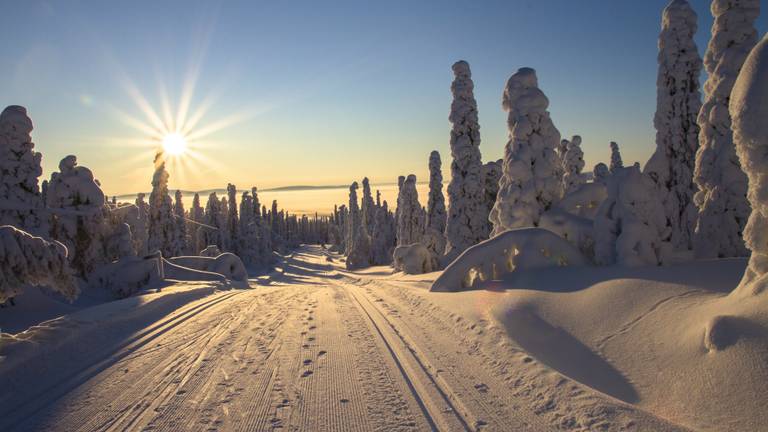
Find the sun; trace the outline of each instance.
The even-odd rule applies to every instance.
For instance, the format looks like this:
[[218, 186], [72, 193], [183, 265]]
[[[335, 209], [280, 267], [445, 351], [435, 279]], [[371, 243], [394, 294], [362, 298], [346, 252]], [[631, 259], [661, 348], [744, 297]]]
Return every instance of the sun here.
[[165, 135], [162, 141], [162, 146], [164, 151], [170, 155], [177, 156], [184, 154], [187, 150], [188, 146], [186, 138], [181, 134], [176, 132], [172, 132]]

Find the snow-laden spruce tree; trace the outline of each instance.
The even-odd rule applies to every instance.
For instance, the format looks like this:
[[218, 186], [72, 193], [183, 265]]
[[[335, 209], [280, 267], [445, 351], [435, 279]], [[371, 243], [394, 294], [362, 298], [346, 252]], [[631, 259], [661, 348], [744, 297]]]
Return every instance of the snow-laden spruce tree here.
[[363, 219], [358, 202], [357, 191], [359, 187], [358, 182], [354, 182], [350, 185], [349, 192], [349, 216], [347, 220], [346, 251], [347, 256], [346, 265], [347, 269], [358, 269], [370, 266], [371, 249], [371, 242], [365, 228]]
[[593, 180], [598, 183], [607, 184], [608, 179], [610, 176], [610, 172], [608, 166], [601, 162], [595, 165], [593, 169]]
[[441, 160], [439, 152], [432, 151], [429, 158], [429, 174], [430, 172], [428, 203], [426, 215], [426, 226], [424, 238], [425, 245], [435, 257], [441, 257], [445, 252], [446, 243], [445, 232], [447, 216], [446, 212], [445, 199], [443, 193], [443, 179], [441, 169]]
[[[451, 180], [447, 188], [449, 199], [446, 233], [447, 244], [445, 261], [450, 262], [467, 248], [488, 238], [487, 209], [484, 202], [484, 194], [480, 146], [480, 130], [477, 105], [473, 92], [474, 86], [469, 65], [466, 61], [458, 61], [452, 67], [455, 78], [451, 87], [453, 98], [449, 120], [452, 125], [450, 136], [450, 143], [452, 159], [451, 168]], [[398, 240], [398, 245], [405, 244]]]
[[741, 166], [748, 178], [748, 198], [752, 209], [743, 233], [743, 237], [747, 247], [751, 252], [749, 263], [738, 290], [739, 293], [756, 294], [763, 292], [768, 288], [768, 225], [768, 131], [768, 79], [768, 37], [764, 37], [750, 53], [744, 64], [732, 91], [729, 106], [732, 122], [733, 138]]
[[221, 203], [214, 191], [209, 196], [206, 204], [205, 211], [204, 226], [201, 226], [198, 232], [199, 244], [205, 245], [204, 249], [208, 246], [214, 245], [221, 248], [221, 234], [222, 228], [219, 224], [221, 223]]
[[239, 252], [238, 248], [240, 244], [239, 235], [238, 213], [236, 197], [236, 186], [232, 184], [228, 184], [227, 189], [228, 195], [227, 230], [227, 236], [229, 240], [229, 248], [228, 250], [236, 254]]
[[362, 181], [362, 187], [363, 193], [361, 201], [361, 214], [363, 226], [368, 234], [372, 233], [375, 212], [374, 208], [375, 206], [370, 186], [369, 180], [366, 176]]
[[105, 201], [105, 196], [96, 182], [92, 173], [88, 168], [77, 165], [77, 158], [71, 155], [62, 159], [59, 164], [59, 172], [52, 173], [46, 196], [47, 206], [52, 212], [50, 236], [63, 244], [69, 249], [68, 258], [74, 271], [78, 276], [87, 277], [97, 266], [106, 262], [103, 246]]
[[618, 264], [635, 266], [664, 264], [668, 259], [671, 245], [664, 241], [670, 229], [667, 225], [663, 207], [653, 191], [657, 188], [651, 179], [640, 172], [639, 167], [633, 166], [626, 168], [618, 168], [608, 179], [608, 195], [598, 209], [594, 222], [595, 259], [598, 264], [607, 265]]
[[381, 206], [377, 206], [374, 222], [373, 232], [371, 238], [371, 257], [373, 265], [385, 265], [391, 263], [392, 259], [392, 254], [396, 243], [395, 222], [392, 213], [389, 211], [386, 199]]
[[563, 163], [563, 168], [564, 172], [562, 189], [564, 194], [566, 195], [575, 191], [583, 184], [585, 183], [582, 174], [585, 163], [583, 159], [583, 152], [580, 146], [582, 141], [580, 136], [576, 135], [568, 142], [568, 147], [564, 156]]
[[60, 293], [67, 299], [71, 301], [79, 295], [79, 288], [72, 277], [67, 258], [67, 248], [59, 242], [45, 240], [41, 237], [37, 237], [9, 225], [0, 225], [0, 303], [3, 303], [19, 294], [24, 286], [34, 285], [47, 286]]
[[201, 224], [205, 224], [204, 208], [201, 206], [199, 194], [195, 192], [193, 199], [192, 206], [189, 211], [190, 219], [194, 223], [188, 224], [189, 235], [190, 239], [190, 254], [195, 255], [204, 249], [207, 245], [203, 244], [199, 233], [201, 229]]
[[137, 217], [134, 226], [132, 226], [132, 234], [134, 241], [136, 252], [138, 256], [146, 256], [149, 252], [148, 230], [149, 220], [149, 206], [146, 201], [144, 193], [138, 193], [135, 202], [137, 209]]
[[187, 255], [190, 251], [188, 235], [187, 223], [181, 190], [176, 190], [174, 202], [174, 220], [176, 227], [175, 255]]
[[239, 221], [239, 226], [238, 230], [239, 236], [238, 255], [245, 264], [250, 266], [259, 264], [261, 257], [259, 234], [259, 226], [255, 220], [254, 206], [253, 199], [248, 191], [242, 193], [240, 202]]
[[484, 180], [484, 200], [486, 207], [486, 220], [489, 234], [492, 230], [493, 226], [490, 220], [490, 214], [495, 204], [498, 195], [499, 187], [499, 182], [501, 178], [503, 169], [503, 158], [496, 161], [490, 161], [483, 165], [482, 173]]
[[618, 144], [615, 142], [610, 142], [611, 157], [610, 164], [610, 171], [615, 172], [616, 170], [624, 167], [623, 162]]
[[175, 241], [177, 237], [176, 231], [176, 227], [173, 216], [173, 204], [168, 189], [168, 180], [169, 176], [165, 166], [165, 162], [162, 152], [158, 152], [154, 159], [155, 169], [152, 181], [152, 191], [149, 198], [148, 242], [150, 252], [160, 250], [164, 257], [171, 257], [176, 255], [175, 245]]
[[739, 72], [747, 56], [758, 40], [754, 23], [760, 11], [760, 0], [713, 0], [711, 9], [714, 19], [712, 34], [704, 59], [708, 78], [704, 86], [705, 100], [698, 117], [700, 146], [696, 155], [694, 179], [699, 189], [694, 198], [699, 214], [693, 244], [696, 257], [705, 258], [744, 256], [748, 254], [742, 235], [750, 210], [747, 198], [747, 178], [741, 168], [735, 149], [728, 106], [730, 95]]
[[699, 79], [702, 64], [694, 39], [697, 28], [697, 15], [686, 0], [673, 0], [663, 11], [661, 32], [659, 38], [657, 90], [657, 107], [654, 119], [656, 131], [656, 149], [643, 171], [655, 181], [663, 203], [673, 247], [683, 250], [690, 249], [698, 212], [692, 199], [696, 191], [693, 177], [699, 130], [697, 118], [701, 106]]
[[42, 173], [41, 161], [42, 155], [35, 151], [31, 136], [33, 125], [24, 107], [12, 105], [5, 108], [0, 115], [0, 225], [9, 224], [36, 235], [47, 235], [47, 215], [43, 214], [44, 202], [41, 197], [38, 183], [38, 179]]
[[416, 189], [416, 176], [412, 174], [406, 178], [400, 191], [398, 198], [397, 242], [398, 246], [410, 245], [421, 241], [423, 236], [425, 220], [425, 214], [418, 200], [418, 193]]
[[504, 91], [502, 102], [503, 109], [508, 112], [508, 120], [509, 140], [505, 148], [502, 176], [499, 183], [499, 190], [496, 202], [490, 214], [494, 236], [510, 229], [537, 226], [540, 215], [557, 202], [562, 194], [561, 184], [562, 178], [558, 176], [557, 164], [559, 160], [554, 151], [561, 141], [559, 132], [554, 125], [547, 110], [549, 101], [539, 88], [535, 70], [528, 68], [521, 68], [509, 78]]

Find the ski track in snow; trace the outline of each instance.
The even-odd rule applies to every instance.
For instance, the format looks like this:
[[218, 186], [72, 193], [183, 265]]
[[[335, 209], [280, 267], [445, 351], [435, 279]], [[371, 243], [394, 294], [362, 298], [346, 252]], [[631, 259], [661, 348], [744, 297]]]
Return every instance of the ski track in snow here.
[[276, 276], [273, 285], [249, 290], [220, 292], [186, 306], [127, 339], [62, 371], [41, 371], [40, 381], [47, 384], [37, 392], [18, 396], [17, 405], [0, 407], [0, 430], [115, 431], [135, 430], [152, 431], [415, 431], [430, 430], [449, 431], [648, 430], [679, 430], [663, 421], [554, 373], [508, 342], [490, 318], [475, 323], [431, 303], [425, 291], [413, 287], [424, 283], [387, 280], [344, 271], [325, 262], [325, 250], [309, 246], [290, 258], [284, 275]]

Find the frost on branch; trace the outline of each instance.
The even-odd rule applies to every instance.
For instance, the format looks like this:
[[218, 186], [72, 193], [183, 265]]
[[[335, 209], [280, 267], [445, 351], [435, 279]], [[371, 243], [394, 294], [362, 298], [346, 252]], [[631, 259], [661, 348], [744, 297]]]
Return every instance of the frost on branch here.
[[[474, 86], [469, 65], [466, 61], [458, 61], [452, 67], [455, 77], [451, 87], [453, 98], [449, 120], [452, 125], [450, 136], [450, 143], [452, 159], [451, 168], [451, 180], [447, 188], [449, 200], [446, 234], [447, 241], [446, 252], [446, 261], [452, 260], [468, 247], [488, 238], [487, 208], [484, 199], [484, 179], [482, 175], [482, 168], [477, 104], [474, 97]], [[398, 241], [399, 246], [414, 243], [410, 241]]]
[[539, 88], [535, 70], [523, 67], [509, 78], [503, 95], [502, 106], [508, 113], [509, 140], [505, 148], [503, 172], [499, 185], [498, 196], [490, 217], [494, 227], [492, 235], [497, 235], [510, 229], [535, 226], [539, 223], [539, 216], [559, 200], [561, 193], [561, 179], [558, 175], [558, 159], [555, 150], [560, 142], [560, 134], [551, 121], [547, 108], [549, 103], [547, 98]]
[[0, 226], [0, 304], [19, 294], [23, 285], [34, 285], [47, 286], [62, 294], [66, 298], [71, 301], [77, 297], [79, 290], [72, 277], [68, 264], [66, 247], [60, 243], [47, 241], [8, 225]]
[[584, 182], [582, 174], [582, 170], [585, 164], [583, 158], [584, 154], [580, 146], [582, 141], [580, 136], [576, 135], [568, 143], [566, 151], [563, 158], [563, 172], [564, 170], [562, 190], [565, 195], [573, 192], [579, 188]]
[[764, 291], [768, 285], [768, 224], [768, 121], [768, 79], [768, 37], [762, 39], [752, 51], [745, 62], [734, 86], [729, 105], [733, 124], [733, 134], [736, 151], [742, 167], [748, 178], [748, 198], [752, 208], [743, 236], [751, 255], [745, 274], [737, 291], [741, 293], [757, 294]]
[[31, 139], [32, 123], [24, 107], [12, 105], [5, 108], [0, 115], [0, 225], [9, 224], [23, 229], [37, 235], [47, 235], [47, 225], [45, 217], [40, 213], [43, 205], [37, 180], [42, 173], [41, 161], [42, 155], [34, 150], [34, 145]]
[[671, 251], [671, 245], [663, 240], [669, 237], [670, 227], [667, 226], [663, 207], [654, 193], [656, 189], [652, 180], [640, 172], [637, 166], [617, 170], [608, 180], [608, 196], [599, 208], [594, 221], [595, 258], [597, 264], [608, 265], [617, 264], [633, 266], [650, 265], [661, 265], [667, 260]]
[[747, 194], [747, 178], [741, 168], [735, 149], [731, 127], [731, 117], [728, 110], [729, 99], [736, 79], [748, 54], [757, 42], [757, 32], [754, 25], [760, 9], [760, 0], [713, 0], [711, 9], [714, 19], [711, 38], [703, 61], [709, 78], [704, 85], [705, 100], [698, 117], [700, 146], [697, 152], [694, 179], [699, 189], [694, 198], [699, 210], [699, 215], [693, 242], [696, 257], [707, 258], [744, 256], [748, 254], [742, 235], [750, 210]]
[[684, 250], [690, 249], [698, 211], [692, 201], [697, 187], [692, 180], [698, 143], [699, 128], [697, 118], [701, 105], [699, 86], [699, 77], [702, 64], [693, 38], [697, 28], [697, 16], [686, 0], [674, 0], [664, 9], [659, 43], [657, 89], [657, 106], [654, 122], [656, 130], [656, 150], [644, 168], [644, 173], [649, 175], [656, 184], [662, 201], [672, 247]]
[[539, 228], [524, 228], [507, 231], [468, 249], [445, 269], [432, 285], [430, 291], [456, 291], [476, 286], [477, 283], [498, 278], [507, 273], [518, 270], [546, 267], [587, 265], [588, 261], [574, 245], [548, 230]]

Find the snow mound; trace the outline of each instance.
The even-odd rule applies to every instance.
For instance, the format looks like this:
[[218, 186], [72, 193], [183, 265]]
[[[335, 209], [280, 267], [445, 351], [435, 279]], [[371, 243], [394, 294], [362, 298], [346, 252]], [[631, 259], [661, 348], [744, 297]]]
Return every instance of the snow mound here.
[[409, 245], [398, 246], [393, 252], [394, 266], [396, 271], [401, 271], [407, 274], [421, 274], [431, 272], [437, 270], [437, 264], [434, 256], [427, 247], [420, 243], [416, 243]]
[[214, 258], [210, 257], [196, 257], [192, 256], [182, 257], [176, 257], [168, 259], [169, 262], [175, 265], [189, 269], [220, 274], [232, 281], [247, 286], [248, 282], [248, 274], [246, 269], [239, 257], [231, 253], [223, 253]]
[[551, 231], [540, 228], [524, 228], [507, 231], [468, 249], [446, 268], [433, 284], [430, 291], [457, 291], [474, 286], [480, 282], [499, 278], [503, 274], [518, 270], [555, 266], [577, 266], [586, 265], [590, 262], [575, 246]]
[[108, 290], [117, 298], [126, 298], [153, 284], [159, 283], [165, 278], [163, 262], [159, 253], [143, 257], [126, 257], [98, 268], [89, 279], [90, 285]]
[[571, 214], [588, 219], [594, 219], [600, 204], [607, 198], [607, 189], [605, 183], [595, 182], [584, 184], [574, 191], [564, 196], [562, 200], [559, 202], [557, 207]]
[[20, 293], [21, 287], [25, 285], [42, 285], [49, 286], [69, 300], [74, 300], [80, 292], [73, 279], [68, 264], [66, 247], [58, 242], [47, 241], [11, 226], [0, 226], [0, 302], [4, 302]]

